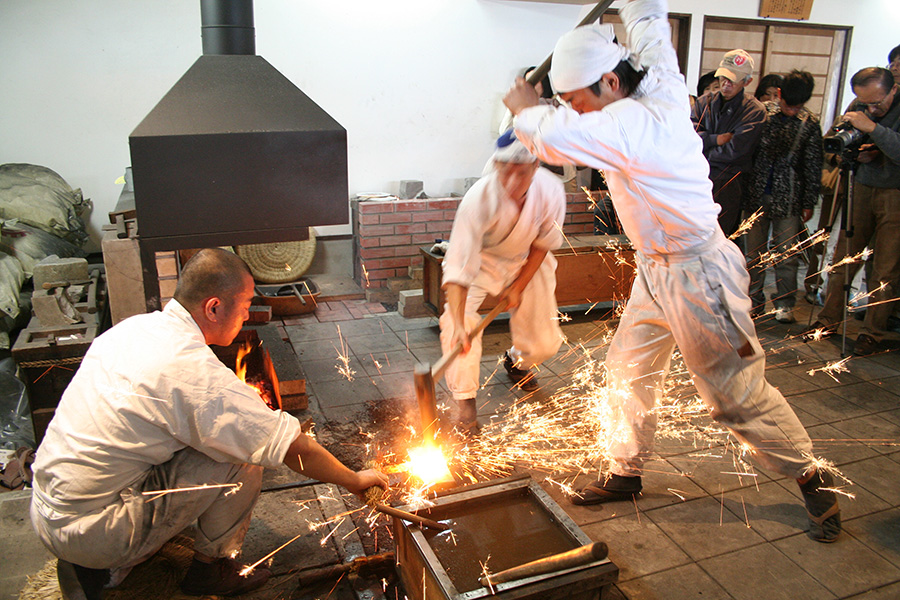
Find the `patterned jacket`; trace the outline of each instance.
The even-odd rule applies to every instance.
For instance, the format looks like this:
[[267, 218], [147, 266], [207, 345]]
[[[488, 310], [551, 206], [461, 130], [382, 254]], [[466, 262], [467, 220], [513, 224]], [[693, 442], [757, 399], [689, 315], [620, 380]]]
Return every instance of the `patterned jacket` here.
[[[773, 218], [800, 215], [803, 209], [813, 209], [819, 197], [823, 155], [822, 136], [818, 118], [804, 107], [795, 118], [782, 114], [778, 100], [765, 103], [768, 117], [755, 152], [750, 176], [745, 180], [743, 207], [745, 211], [752, 212], [760, 208], [763, 195], [768, 192], [772, 197], [768, 217]], [[791, 150], [796, 140], [796, 148], [791, 155]]]

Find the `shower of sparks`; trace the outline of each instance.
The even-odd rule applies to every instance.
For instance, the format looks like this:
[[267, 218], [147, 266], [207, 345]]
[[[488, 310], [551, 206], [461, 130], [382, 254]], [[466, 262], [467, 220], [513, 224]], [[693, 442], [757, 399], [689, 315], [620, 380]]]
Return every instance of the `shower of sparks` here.
[[[594, 209], [598, 208], [596, 201], [593, 196], [593, 193], [585, 186], [581, 186], [581, 190], [584, 192], [587, 197], [588, 201]], [[604, 225], [608, 225], [605, 222]]]
[[759, 208], [745, 220], [741, 222], [736, 231], [728, 237], [730, 240], [734, 240], [748, 233], [755, 223], [757, 221], [763, 216], [763, 209]]
[[338, 372], [342, 375], [347, 378], [348, 381], [352, 381], [355, 371], [350, 366], [349, 346], [345, 346], [342, 336], [339, 324], [337, 328], [339, 336], [340, 349], [336, 348], [335, 349], [338, 353], [337, 357], [341, 364], [336, 365]]
[[482, 572], [488, 584], [488, 588], [491, 595], [495, 594], [493, 585], [491, 579], [491, 573], [487, 565], [490, 559], [491, 555], [489, 553], [484, 562], [479, 561], [479, 565], [481, 566]]
[[305, 534], [306, 533], [301, 533], [296, 536], [276, 549], [254, 563], [245, 567], [239, 573], [240, 577], [245, 577], [251, 573], [255, 568], [272, 557], [278, 552]]
[[803, 252], [821, 242], [828, 239], [828, 234], [823, 230], [819, 230], [814, 234], [795, 243], [782, 252], [772, 251], [762, 252], [749, 266], [754, 268], [765, 269], [771, 267], [779, 262], [799, 253]]
[[873, 252], [873, 251], [867, 248], [855, 255], [846, 256], [839, 261], [833, 263], [825, 268], [817, 274], [826, 273], [830, 273], [841, 266], [859, 262], [865, 262]]
[[558, 312], [557, 316], [555, 320], [557, 320], [561, 323], [563, 323], [571, 321], [571, 317], [568, 314], [564, 313], [558, 311]]
[[369, 279], [369, 275], [367, 270], [364, 264], [361, 265], [361, 266], [366, 282], [366, 287], [369, 287], [370, 284]]
[[303, 279], [303, 285], [304, 285], [307, 291], [307, 293], [312, 301], [314, 306], [317, 306], [317, 302], [315, 297], [311, 291], [307, 280]]
[[236, 483], [214, 484], [205, 484], [198, 486], [148, 491], [142, 492], [143, 495], [152, 497], [147, 498], [146, 502], [150, 502], [168, 494], [193, 491], [201, 491], [219, 488], [231, 488], [223, 495], [228, 496], [236, 493], [242, 488], [242, 482]]
[[835, 374], [849, 371], [846, 366], [851, 357], [849, 357], [827, 364], [823, 367], [807, 371], [808, 376], [812, 376], [817, 372], [821, 372], [831, 377], [834, 381], [839, 381]]
[[577, 254], [577, 253], [572, 245], [569, 241], [568, 238], [559, 223], [555, 221], [553, 223], [565, 240], [573, 254]]
[[[804, 333], [802, 337], [809, 341], [819, 341], [831, 335], [833, 333], [827, 326]], [[815, 370], [809, 373], [811, 376]]]

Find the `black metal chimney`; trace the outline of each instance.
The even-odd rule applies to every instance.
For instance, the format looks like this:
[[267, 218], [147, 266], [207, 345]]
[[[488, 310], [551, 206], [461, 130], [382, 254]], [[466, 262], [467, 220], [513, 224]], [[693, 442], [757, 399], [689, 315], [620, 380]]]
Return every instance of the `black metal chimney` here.
[[346, 130], [271, 65], [255, 53], [252, 0], [201, 0], [203, 54], [134, 130], [129, 139], [132, 162], [136, 212], [142, 252], [300, 240], [307, 238], [309, 226], [349, 223]]

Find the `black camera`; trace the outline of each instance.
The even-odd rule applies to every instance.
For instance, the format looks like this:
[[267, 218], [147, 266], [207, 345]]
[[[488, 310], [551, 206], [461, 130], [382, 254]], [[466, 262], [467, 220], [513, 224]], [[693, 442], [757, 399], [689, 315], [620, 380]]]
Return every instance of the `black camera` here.
[[852, 149], [862, 144], [866, 134], [857, 129], [848, 121], [844, 121], [837, 125], [833, 134], [823, 138], [823, 148], [826, 153], [841, 153], [848, 149]]

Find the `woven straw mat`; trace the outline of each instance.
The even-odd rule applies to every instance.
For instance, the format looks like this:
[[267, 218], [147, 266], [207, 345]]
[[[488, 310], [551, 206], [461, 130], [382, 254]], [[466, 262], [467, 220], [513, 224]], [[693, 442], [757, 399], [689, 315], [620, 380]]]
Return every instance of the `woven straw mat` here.
[[300, 279], [310, 266], [315, 255], [316, 237], [310, 228], [309, 239], [300, 241], [235, 246], [235, 251], [248, 265], [256, 281], [263, 283], [288, 283]]

